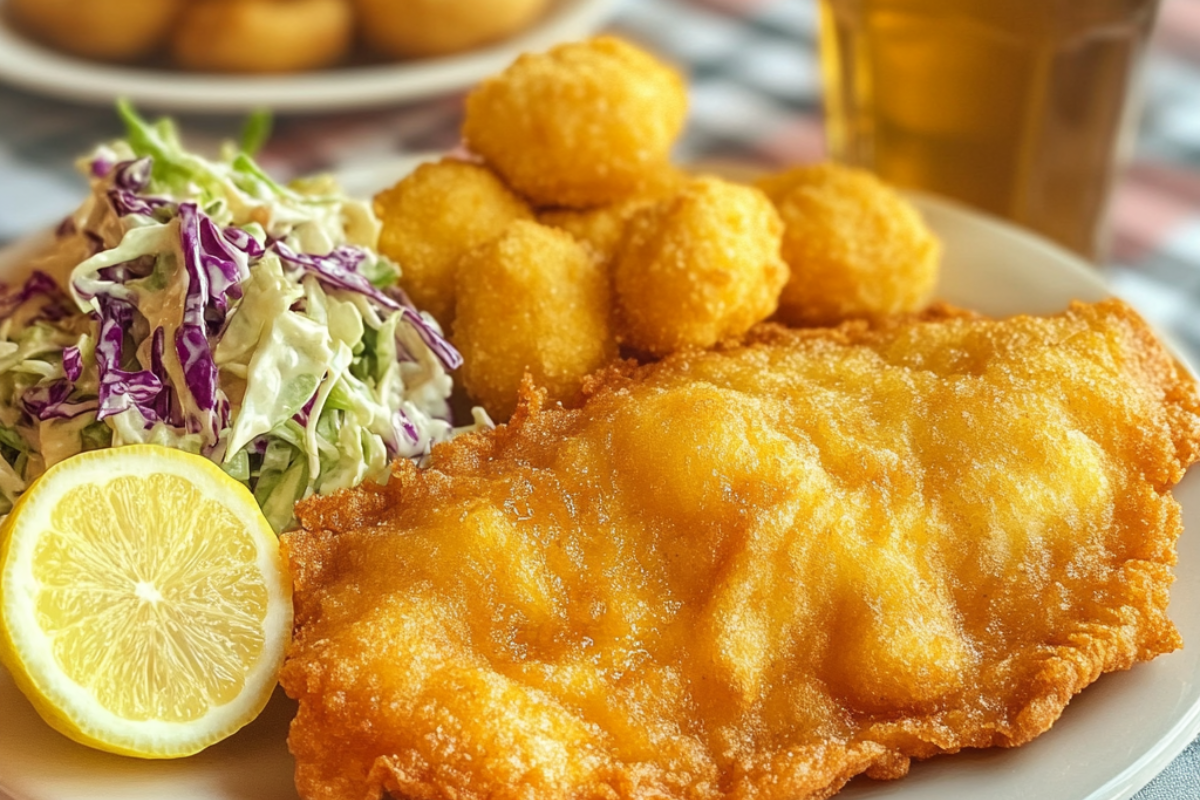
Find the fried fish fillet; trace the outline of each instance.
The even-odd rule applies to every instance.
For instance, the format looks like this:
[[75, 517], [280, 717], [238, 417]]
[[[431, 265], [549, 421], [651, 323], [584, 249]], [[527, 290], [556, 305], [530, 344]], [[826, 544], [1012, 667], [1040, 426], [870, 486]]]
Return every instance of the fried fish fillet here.
[[1181, 639], [1165, 613], [1181, 511], [1168, 492], [1200, 452], [1200, 404], [1195, 387], [1127, 306], [1111, 300], [1049, 317], [991, 321], [963, 316], [804, 332], [765, 327], [740, 346], [611, 369], [595, 379], [580, 409], [542, 408], [531, 391], [509, 426], [439, 446], [424, 472], [401, 462], [389, 483], [308, 501], [298, 511], [304, 529], [284, 537], [296, 581], [296, 631], [281, 682], [300, 706], [289, 737], [301, 797], [312, 800], [380, 798], [688, 798], [825, 799], [858, 773], [890, 779], [905, 775], [911, 760], [971, 747], [1018, 746], [1050, 728], [1073, 695], [1101, 675], [1179, 648]]

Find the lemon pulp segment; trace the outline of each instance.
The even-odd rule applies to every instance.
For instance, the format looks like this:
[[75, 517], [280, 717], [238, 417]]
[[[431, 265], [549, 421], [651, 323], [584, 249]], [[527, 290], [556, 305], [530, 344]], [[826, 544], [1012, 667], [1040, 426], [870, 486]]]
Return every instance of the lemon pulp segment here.
[[72, 738], [106, 750], [147, 757], [169, 757], [194, 752], [233, 732], [257, 715], [270, 695], [291, 625], [290, 584], [282, 566], [275, 537], [246, 489], [204, 458], [154, 446], [137, 446], [83, 454], [54, 467], [25, 493], [5, 523], [0, 562], [0, 597], [3, 621], [0, 654], [21, 688], [48, 722]]

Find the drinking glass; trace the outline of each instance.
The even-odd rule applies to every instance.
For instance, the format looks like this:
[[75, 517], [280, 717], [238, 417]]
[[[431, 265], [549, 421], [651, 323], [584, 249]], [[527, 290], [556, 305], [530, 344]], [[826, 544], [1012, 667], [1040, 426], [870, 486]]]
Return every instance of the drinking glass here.
[[820, 0], [822, 70], [825, 84], [827, 137], [833, 158], [872, 170], [894, 184], [949, 196], [1034, 229], [1095, 261], [1104, 252], [1106, 211], [1114, 179], [1131, 136], [1136, 103], [1131, 102], [1138, 68], [1156, 12], [1157, 0]]

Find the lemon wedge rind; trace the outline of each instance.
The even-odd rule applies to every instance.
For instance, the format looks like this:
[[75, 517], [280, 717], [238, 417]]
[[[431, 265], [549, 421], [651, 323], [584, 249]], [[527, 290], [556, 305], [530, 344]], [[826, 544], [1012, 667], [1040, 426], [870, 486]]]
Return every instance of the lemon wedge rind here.
[[[87, 452], [53, 466], [21, 496], [0, 529], [0, 660], [46, 723], [73, 740], [105, 751], [144, 758], [173, 758], [193, 754], [233, 733], [255, 718], [270, 699], [291, 629], [291, 583], [278, 550], [277, 539], [249, 491], [206, 458], [150, 444]], [[104, 486], [117, 479], [145, 479], [149, 467], [155, 475], [183, 479], [207, 502], [217, 502], [238, 520], [256, 551], [247, 568], [259, 572], [267, 597], [261, 623], [263, 636], [261, 648], [241, 676], [241, 689], [229, 701], [216, 704], [185, 720], [142, 718], [135, 720], [114, 712], [90, 689], [68, 675], [55, 655], [54, 643], [38, 621], [38, 597], [42, 587], [33, 569], [43, 534], [54, 526], [54, 509], [67, 492], [80, 485]], [[219, 603], [198, 615], [220, 615]], [[106, 666], [117, 669], [119, 661]]]

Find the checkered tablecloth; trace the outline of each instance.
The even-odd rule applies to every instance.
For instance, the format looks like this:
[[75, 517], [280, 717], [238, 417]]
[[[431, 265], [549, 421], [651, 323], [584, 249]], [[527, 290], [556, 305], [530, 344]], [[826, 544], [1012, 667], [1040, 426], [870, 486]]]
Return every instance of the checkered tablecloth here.
[[[820, 86], [815, 48], [816, 0], [625, 0], [610, 28], [640, 41], [686, 68], [691, 79], [691, 119], [677, 156], [682, 160], [730, 159], [770, 167], [819, 158], [824, 149], [820, 123]], [[1118, 189], [1113, 208], [1115, 243], [1112, 259], [1103, 268], [1113, 288], [1195, 353], [1200, 353], [1200, 0], [1162, 0], [1156, 33], [1144, 75], [1144, 114], [1134, 161]], [[110, 109], [76, 106], [0, 87], [0, 244], [56, 223], [78, 203], [84, 186], [72, 168], [73, 159], [98, 141], [120, 135], [119, 125]], [[462, 96], [451, 96], [412, 105], [351, 113], [282, 118], [262, 157], [268, 168], [284, 177], [318, 170], [363, 167], [403, 152], [449, 149], [456, 144]], [[1200, 743], [1195, 743], [1137, 797], [1141, 800], [1195, 800], [1200, 797]], [[183, 115], [179, 119], [194, 146], [209, 149], [237, 132], [239, 119]]]

